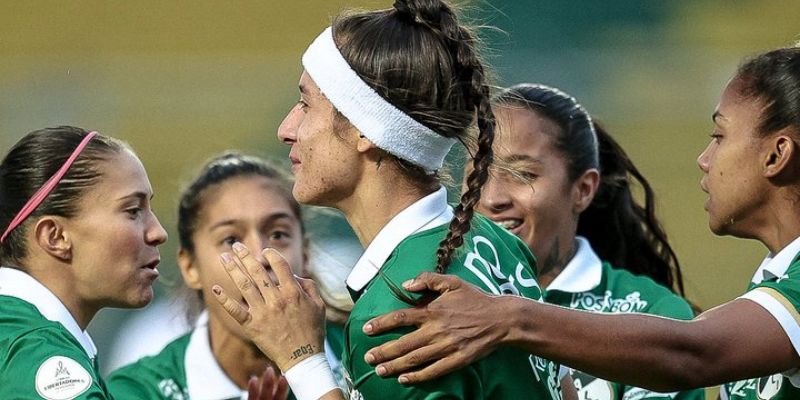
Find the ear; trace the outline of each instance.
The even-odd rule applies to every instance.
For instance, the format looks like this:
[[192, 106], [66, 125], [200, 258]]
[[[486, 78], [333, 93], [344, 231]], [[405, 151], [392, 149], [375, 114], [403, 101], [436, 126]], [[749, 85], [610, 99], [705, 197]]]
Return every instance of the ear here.
[[582, 175], [577, 178], [573, 184], [573, 211], [576, 215], [582, 213], [591, 203], [597, 191], [600, 180], [600, 172], [596, 169], [593, 168], [585, 171]]
[[763, 165], [763, 173], [765, 177], [770, 178], [776, 177], [790, 168], [792, 164], [796, 162], [793, 158], [794, 154], [797, 150], [797, 146], [789, 134], [779, 134], [766, 140], [768, 146], [765, 150]]
[[358, 135], [358, 139], [356, 149], [361, 153], [365, 153], [370, 151], [374, 149], [379, 149], [373, 142], [354, 128], [353, 129]]
[[35, 243], [49, 255], [65, 262], [72, 260], [72, 247], [70, 234], [66, 228], [64, 219], [60, 217], [50, 216], [46, 216], [39, 219], [34, 228], [34, 237]]
[[200, 273], [194, 263], [194, 257], [186, 249], [181, 248], [178, 253], [177, 262], [181, 273], [186, 284], [189, 288], [198, 290], [202, 289], [202, 282], [200, 278]]

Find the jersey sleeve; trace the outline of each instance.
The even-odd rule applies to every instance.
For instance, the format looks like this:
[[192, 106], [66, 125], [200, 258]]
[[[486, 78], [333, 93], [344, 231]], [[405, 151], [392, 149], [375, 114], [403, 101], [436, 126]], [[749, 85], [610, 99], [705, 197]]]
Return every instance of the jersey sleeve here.
[[779, 323], [789, 338], [796, 352], [800, 355], [800, 315], [797, 308], [800, 304], [800, 262], [794, 262], [789, 268], [785, 274], [777, 279], [756, 284], [746, 293], [740, 297], [755, 302], [768, 311]]
[[142, 380], [143, 378], [142, 374], [137, 374], [136, 363], [116, 370], [109, 375], [106, 380], [106, 384], [109, 392], [115, 400], [153, 399], [156, 399], [157, 393], [152, 393]]
[[39, 328], [15, 339], [7, 348], [9, 353], [0, 356], [0, 399], [29, 399], [33, 398], [52, 399], [67, 398], [85, 400], [100, 400], [111, 399], [91, 359], [77, 344], [65, 337], [66, 333], [50, 328]]
[[680, 320], [690, 320], [694, 318], [694, 312], [688, 302], [684, 299], [676, 295], [670, 295], [663, 297], [653, 304], [646, 312], [650, 314]]
[[[351, 399], [368, 399], [385, 398], [387, 393], [391, 393], [391, 397], [397, 399], [482, 399], [481, 380], [473, 366], [469, 366], [435, 380], [414, 386], [406, 386], [399, 384], [396, 377], [383, 378], [377, 375], [373, 367], [364, 362], [364, 356], [367, 351], [388, 341], [398, 339], [403, 333], [408, 333], [410, 329], [371, 337], [365, 335], [358, 329], [350, 328], [350, 353], [347, 357], [350, 361], [349, 380], [351, 387]], [[360, 327], [368, 321], [364, 320], [354, 320], [350, 322], [350, 327]]]

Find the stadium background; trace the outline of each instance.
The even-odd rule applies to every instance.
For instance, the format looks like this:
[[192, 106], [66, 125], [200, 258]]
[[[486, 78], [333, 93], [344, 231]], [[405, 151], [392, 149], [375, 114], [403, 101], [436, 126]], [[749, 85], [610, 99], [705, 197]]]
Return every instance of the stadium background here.
[[[154, 207], [172, 238], [162, 249], [160, 296], [169, 293], [179, 277], [175, 270], [175, 207], [179, 189], [206, 157], [229, 148], [285, 160], [288, 149], [275, 138], [276, 127], [298, 96], [296, 88], [302, 50], [336, 13], [346, 7], [381, 8], [391, 6], [390, 1], [333, 0], [295, 1], [74, 1], [68, 2], [3, 0], [0, 6], [0, 150], [4, 153], [25, 133], [41, 127], [67, 124], [96, 129], [130, 142], [143, 160], [157, 194]], [[741, 0], [607, 1], [486, 0], [467, 4], [470, 17], [503, 31], [484, 30], [489, 59], [500, 85], [531, 81], [557, 86], [576, 96], [618, 139], [657, 191], [659, 213], [683, 266], [689, 298], [707, 309], [739, 295], [767, 250], [752, 241], [714, 237], [707, 228], [696, 158], [705, 146], [712, 128], [710, 117], [722, 88], [743, 57], [800, 40], [796, 16], [800, 14], [800, 2]], [[114, 328], [129, 314], [106, 310], [89, 328], [103, 351], [117, 334]]]

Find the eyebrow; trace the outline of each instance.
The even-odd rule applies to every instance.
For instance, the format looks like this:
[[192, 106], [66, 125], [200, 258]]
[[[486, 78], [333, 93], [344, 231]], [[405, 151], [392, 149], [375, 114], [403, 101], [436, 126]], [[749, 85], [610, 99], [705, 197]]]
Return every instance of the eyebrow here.
[[298, 85], [299, 90], [301, 94], [307, 94], [307, 92], [306, 88], [303, 84], [299, 84], [301, 85]]
[[[282, 212], [277, 213], [271, 214], [261, 221], [259, 223], [273, 223], [277, 220], [281, 219], [298, 220], [293, 214]], [[227, 226], [234, 225], [240, 221], [242, 221], [238, 219], [228, 219], [217, 222], [207, 230], [212, 231], [219, 228]]]
[[527, 162], [537, 164], [542, 164], [543, 162], [536, 158], [527, 155], [521, 154], [515, 154], [510, 156], [502, 158], [508, 163]]
[[120, 201], [124, 201], [127, 200], [131, 198], [136, 198], [140, 200], [140, 201], [144, 201], [148, 199], [152, 200], [153, 196], [154, 198], [154, 193], [149, 194], [141, 191], [138, 191], [121, 197], [116, 200]]

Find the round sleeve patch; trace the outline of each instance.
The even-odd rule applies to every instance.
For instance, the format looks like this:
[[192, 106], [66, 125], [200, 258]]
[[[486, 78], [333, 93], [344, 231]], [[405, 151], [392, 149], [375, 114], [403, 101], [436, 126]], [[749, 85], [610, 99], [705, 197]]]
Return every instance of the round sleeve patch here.
[[70, 358], [61, 356], [52, 356], [41, 364], [36, 373], [35, 384], [37, 392], [41, 397], [50, 400], [68, 400], [73, 399], [83, 393], [90, 388], [93, 382], [92, 376], [81, 364]]

